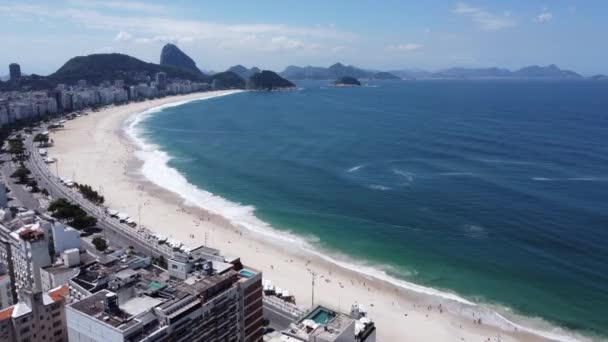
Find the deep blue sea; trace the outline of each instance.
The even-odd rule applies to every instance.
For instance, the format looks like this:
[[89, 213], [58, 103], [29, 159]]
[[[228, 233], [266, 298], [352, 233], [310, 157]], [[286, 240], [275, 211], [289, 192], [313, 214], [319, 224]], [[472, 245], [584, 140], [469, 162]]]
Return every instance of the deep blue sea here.
[[333, 88], [325, 82], [301, 82], [301, 91], [277, 92], [247, 92], [168, 108], [147, 118], [141, 125], [145, 137], [173, 157], [169, 164], [195, 185], [234, 202], [256, 207], [255, 215], [273, 226], [302, 236], [318, 238], [318, 249], [334, 251], [388, 270], [392, 276], [438, 289], [450, 290], [469, 300], [506, 306], [525, 316], [540, 317], [557, 325], [586, 333], [608, 335], [608, 81], [436, 81], [378, 81], [361, 88]]

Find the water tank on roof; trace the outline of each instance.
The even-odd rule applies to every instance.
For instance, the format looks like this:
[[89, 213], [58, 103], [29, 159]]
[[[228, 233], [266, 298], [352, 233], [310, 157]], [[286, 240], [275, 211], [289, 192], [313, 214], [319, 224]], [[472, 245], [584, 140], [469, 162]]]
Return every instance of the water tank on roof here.
[[108, 314], [114, 314], [118, 309], [118, 298], [116, 294], [114, 293], [107, 293], [104, 299], [104, 312]]
[[204, 271], [206, 275], [212, 275], [213, 271], [213, 266], [211, 261], [205, 261], [203, 267], [203, 271]]

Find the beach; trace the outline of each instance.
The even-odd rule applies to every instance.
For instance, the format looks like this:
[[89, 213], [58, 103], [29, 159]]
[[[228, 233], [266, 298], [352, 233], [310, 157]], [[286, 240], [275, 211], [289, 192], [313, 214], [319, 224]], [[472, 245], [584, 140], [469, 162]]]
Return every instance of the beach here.
[[378, 341], [539, 341], [548, 339], [508, 324], [480, 305], [472, 305], [458, 296], [404, 283], [392, 283], [379, 272], [376, 277], [349, 269], [344, 259], [343, 267], [323, 256], [307, 249], [307, 244], [286, 234], [281, 237], [245, 229], [203, 202], [188, 201], [178, 194], [158, 185], [164, 180], [181, 176], [167, 167], [155, 182], [145, 175], [153, 173], [141, 167], [154, 167], [154, 163], [144, 164], [143, 160], [153, 154], [162, 159], [168, 157], [153, 150], [142, 150], [142, 144], [125, 131], [136, 115], [158, 107], [231, 94], [235, 91], [218, 91], [165, 98], [106, 108], [66, 122], [64, 128], [51, 134], [55, 145], [48, 150], [50, 155], [58, 159], [57, 167], [60, 176], [71, 178], [78, 183], [87, 184], [100, 191], [105, 198], [108, 207], [128, 214], [135, 219], [141, 215], [141, 225], [155, 233], [159, 233], [181, 241], [191, 247], [205, 243], [227, 255], [239, 256], [245, 265], [263, 271], [265, 278], [294, 295], [299, 306], [310, 307], [312, 296], [312, 273], [316, 273], [315, 288], [315, 304], [322, 304], [347, 313], [354, 302], [366, 305], [378, 328]]

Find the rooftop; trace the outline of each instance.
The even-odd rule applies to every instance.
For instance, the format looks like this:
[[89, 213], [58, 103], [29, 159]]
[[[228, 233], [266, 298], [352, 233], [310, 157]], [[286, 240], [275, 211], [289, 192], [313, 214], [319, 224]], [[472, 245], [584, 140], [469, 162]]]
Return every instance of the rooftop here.
[[110, 314], [105, 311], [105, 302], [107, 294], [113, 294], [111, 291], [103, 290], [70, 305], [70, 307], [84, 314], [95, 318], [115, 328], [124, 329], [126, 324], [133, 316], [119, 309], [116, 310]]
[[0, 310], [0, 321], [3, 321], [11, 318], [14, 309], [14, 305], [3, 310]]
[[138, 297], [134, 297], [123, 304], [119, 306], [121, 310], [128, 314], [132, 316], [136, 316], [154, 307], [155, 307], [164, 302], [164, 300], [147, 296], [142, 296]]
[[17, 232], [19, 236], [22, 240], [30, 242], [34, 242], [40, 240], [44, 238], [44, 233], [41, 229], [32, 227], [27, 227], [19, 230]]

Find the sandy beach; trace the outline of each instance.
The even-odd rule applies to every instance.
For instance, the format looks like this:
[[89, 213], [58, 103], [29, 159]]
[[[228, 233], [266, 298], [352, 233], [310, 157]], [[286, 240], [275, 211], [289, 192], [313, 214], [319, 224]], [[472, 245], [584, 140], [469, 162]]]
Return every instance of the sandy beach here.
[[[311, 303], [311, 271], [316, 272], [315, 302], [348, 312], [354, 302], [366, 304], [370, 317], [376, 322], [379, 341], [531, 341], [542, 341], [547, 339], [495, 320], [487, 319], [489, 310], [477, 305], [471, 305], [427, 295], [369, 276], [349, 270], [288, 244], [282, 246], [274, 239], [236, 226], [225, 218], [205, 208], [205, 204], [189, 205], [177, 194], [157, 186], [142, 175], [142, 161], [136, 157], [138, 148], [123, 130], [125, 121], [134, 114], [159, 106], [175, 102], [229, 95], [230, 90], [171, 97], [108, 108], [68, 121], [64, 128], [53, 133], [54, 147], [49, 149], [49, 154], [58, 159], [59, 176], [72, 178], [79, 183], [88, 184], [102, 192], [108, 206], [137, 218], [141, 207], [141, 224], [152, 231], [180, 240], [190, 246], [197, 246], [205, 242], [211, 247], [219, 249], [226, 255], [240, 256], [243, 263], [264, 272], [264, 277], [295, 295], [298, 306], [309, 307]], [[483, 316], [481, 324], [476, 321]]]

